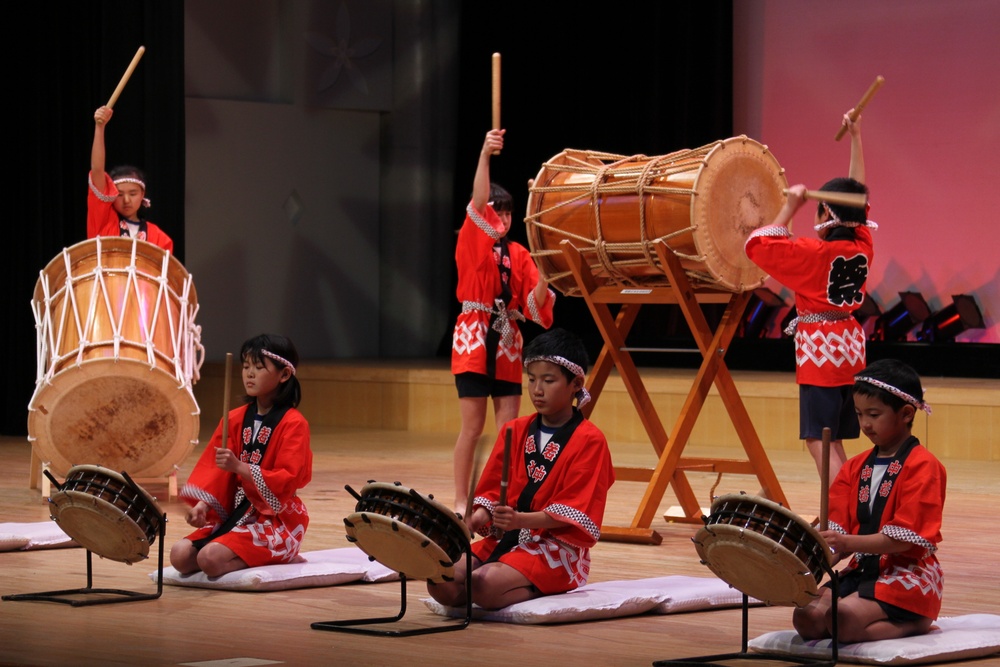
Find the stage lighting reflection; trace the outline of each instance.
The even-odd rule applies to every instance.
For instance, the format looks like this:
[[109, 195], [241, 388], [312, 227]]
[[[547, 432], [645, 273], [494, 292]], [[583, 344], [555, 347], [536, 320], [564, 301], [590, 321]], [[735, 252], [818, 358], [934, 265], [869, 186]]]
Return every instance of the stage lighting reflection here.
[[786, 303], [776, 294], [768, 288], [761, 287], [754, 290], [746, 309], [738, 334], [745, 338], [766, 338], [768, 334], [768, 325], [772, 318]]
[[953, 295], [953, 300], [951, 305], [944, 308], [926, 319], [920, 331], [917, 335], [917, 339], [926, 342], [953, 341], [958, 334], [970, 329], [980, 329], [985, 327], [982, 314], [973, 296], [972, 295]]
[[930, 310], [925, 300], [919, 292], [899, 292], [900, 302], [888, 311], [878, 317], [872, 337], [873, 340], [889, 341], [900, 341], [905, 340], [908, 333], [930, 315]]

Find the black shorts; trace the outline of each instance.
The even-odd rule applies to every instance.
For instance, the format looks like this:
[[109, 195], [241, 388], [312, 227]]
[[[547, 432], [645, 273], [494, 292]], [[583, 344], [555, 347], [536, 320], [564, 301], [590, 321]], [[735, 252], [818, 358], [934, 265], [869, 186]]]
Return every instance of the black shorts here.
[[853, 385], [834, 387], [827, 387], [799, 384], [800, 439], [821, 439], [824, 426], [831, 428], [831, 440], [856, 439], [860, 436], [860, 425], [855, 411], [853, 399]]
[[[888, 603], [863, 595], [859, 591], [859, 597], [877, 602], [889, 621], [895, 623], [908, 623], [918, 621], [927, 617]], [[839, 591], [838, 598], [843, 598], [858, 591], [861, 579], [861, 569], [855, 569], [846, 574], [839, 577]], [[825, 586], [832, 589], [832, 582], [827, 582]]]
[[459, 398], [480, 397], [487, 397], [518, 396], [522, 395], [522, 384], [489, 378], [487, 375], [473, 372], [466, 372], [455, 375], [455, 381]]

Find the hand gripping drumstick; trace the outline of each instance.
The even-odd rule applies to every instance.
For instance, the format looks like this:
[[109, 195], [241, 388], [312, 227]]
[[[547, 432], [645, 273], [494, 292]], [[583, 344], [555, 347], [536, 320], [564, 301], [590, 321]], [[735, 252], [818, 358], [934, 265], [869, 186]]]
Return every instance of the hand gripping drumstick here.
[[[804, 194], [804, 198], [855, 208], [864, 208], [867, 204], [867, 196], [863, 193], [848, 193], [818, 190], [807, 190]], [[783, 189], [783, 194], [788, 195], [789, 189]]]
[[821, 484], [821, 489], [819, 531], [824, 531], [828, 530], [829, 478], [830, 470], [830, 465], [831, 429], [828, 427], [824, 427], [822, 433], [822, 443]]
[[137, 65], [143, 55], [145, 50], [145, 46], [140, 46], [106, 105], [109, 109], [113, 107]]
[[225, 364], [224, 387], [224, 391], [222, 415], [221, 449], [227, 449], [228, 416], [231, 388], [231, 376], [232, 360], [233, 356], [231, 352], [227, 352]]
[[507, 496], [510, 463], [511, 447], [511, 440], [512, 436], [510, 428], [506, 428], [504, 438], [504, 451], [501, 477], [499, 505], [507, 505]]
[[[884, 82], [884, 78], [879, 74], [862, 98], [849, 115], [849, 117], [852, 122], [856, 121], [864, 108]], [[841, 125], [839, 130], [834, 139], [838, 141], [843, 137], [847, 130], [846, 125]]]
[[[501, 56], [499, 52], [492, 55], [492, 129], [501, 129], [500, 118], [500, 104], [501, 94], [500, 85], [501, 63]], [[492, 155], [497, 155], [501, 152], [495, 149]]]

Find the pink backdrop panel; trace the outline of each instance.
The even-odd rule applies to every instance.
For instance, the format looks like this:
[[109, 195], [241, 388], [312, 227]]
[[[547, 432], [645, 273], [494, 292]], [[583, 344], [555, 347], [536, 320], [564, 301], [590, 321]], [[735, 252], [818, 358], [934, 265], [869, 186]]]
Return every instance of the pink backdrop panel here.
[[[973, 294], [983, 312], [987, 328], [961, 333], [959, 341], [1000, 343], [1000, 91], [1000, 3], [993, 0], [899, 0], [822, 2], [789, 0], [754, 0], [734, 4], [735, 130], [768, 144], [792, 183], [802, 183], [815, 190], [832, 177], [847, 176], [850, 138], [834, 141], [843, 113], [857, 103], [878, 74], [886, 81], [867, 107], [862, 122], [867, 181], [871, 191], [871, 218], [881, 225], [875, 233], [875, 258], [868, 289], [884, 311], [897, 304], [899, 291], [921, 291], [933, 312], [951, 303], [954, 294]], [[812, 235], [813, 206], [805, 206], [795, 218], [794, 233]]]

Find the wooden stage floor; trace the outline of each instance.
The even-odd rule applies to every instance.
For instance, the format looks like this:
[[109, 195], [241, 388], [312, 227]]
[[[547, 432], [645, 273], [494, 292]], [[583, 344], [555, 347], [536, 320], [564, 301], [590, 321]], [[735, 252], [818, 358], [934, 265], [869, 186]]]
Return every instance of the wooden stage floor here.
[[[665, 615], [648, 615], [576, 624], [532, 626], [475, 621], [463, 630], [411, 637], [378, 637], [312, 630], [311, 622], [389, 616], [399, 610], [400, 584], [391, 582], [261, 593], [245, 593], [165, 586], [159, 599], [75, 608], [54, 602], [0, 601], [0, 665], [196, 665], [237, 667], [255, 665], [383, 665], [387, 666], [494, 665], [509, 662], [525, 666], [588, 665], [615, 666], [649, 665], [654, 661], [739, 651], [741, 638], [741, 609]], [[314, 478], [302, 494], [312, 516], [303, 551], [348, 547], [342, 519], [354, 510], [355, 501], [344, 485], [360, 490], [368, 480], [398, 482], [451, 504], [451, 436], [397, 431], [330, 429], [313, 433]], [[1000, 461], [945, 461], [950, 476], [940, 557], [946, 578], [943, 617], [972, 613], [1000, 613], [1000, 570], [995, 564], [1000, 548], [995, 510], [1000, 488]], [[690, 539], [698, 527], [688, 523], [667, 523], [661, 516], [676, 500], [668, 488], [653, 526], [664, 538], [658, 546], [601, 541], [592, 551], [592, 582], [680, 575], [714, 576], [699, 560]], [[78, 588], [86, 585], [86, 552], [79, 548], [0, 553], [0, 595]], [[49, 519], [46, 500], [28, 486], [29, 447], [23, 438], [0, 438], [0, 522], [37, 522]], [[807, 453], [781, 452], [770, 460], [790, 504], [802, 516], [819, 512], [818, 477]], [[155, 593], [149, 573], [156, 571], [155, 544], [152, 559], [132, 566], [94, 557], [94, 586]], [[606, 524], [630, 525], [646, 485], [623, 481], [612, 489]], [[407, 612], [394, 628], [441, 624], [444, 620], [424, 607], [425, 583], [416, 580], [407, 584]], [[143, 485], [168, 514], [165, 549], [188, 532], [182, 503], [166, 499], [167, 486]], [[791, 607], [750, 608], [749, 636], [790, 627]], [[648, 465], [650, 444], [611, 444], [616, 465]], [[755, 478], [727, 474], [716, 489], [716, 494], [759, 490]], [[697, 497], [708, 499], [716, 475], [689, 473]], [[182, 484], [201, 449], [200, 445], [179, 467]], [[743, 452], [689, 450], [686, 454], [723, 457]], [[966, 664], [998, 665], [1000, 656]]]

